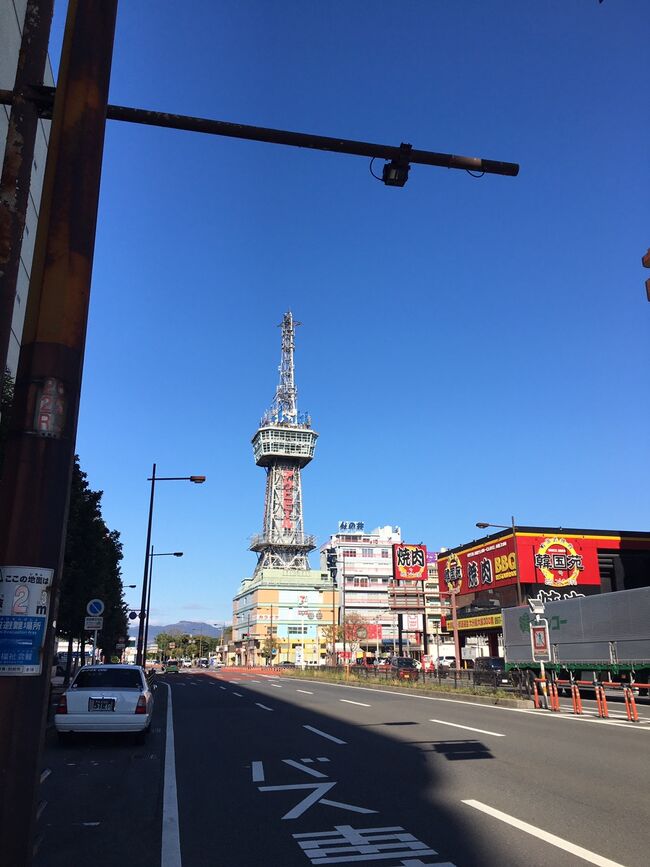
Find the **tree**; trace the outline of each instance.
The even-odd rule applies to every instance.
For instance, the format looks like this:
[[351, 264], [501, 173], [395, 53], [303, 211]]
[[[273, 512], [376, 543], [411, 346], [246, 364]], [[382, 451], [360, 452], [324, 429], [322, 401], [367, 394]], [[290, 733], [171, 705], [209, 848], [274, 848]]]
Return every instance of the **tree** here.
[[368, 621], [362, 616], [354, 612], [350, 612], [346, 614], [344, 632], [344, 640], [350, 648], [351, 656], [351, 660], [354, 661], [361, 642], [367, 637], [367, 631]]
[[109, 659], [114, 655], [118, 639], [127, 636], [127, 608], [122, 595], [121, 571], [122, 547], [118, 531], [108, 530], [101, 513], [102, 491], [91, 491], [85, 473], [81, 471], [77, 455], [75, 457], [71, 485], [70, 502], [61, 590], [57, 620], [58, 634], [68, 638], [68, 660], [66, 677], [69, 677], [72, 655], [72, 642], [76, 637], [83, 643], [85, 638], [84, 621], [88, 600], [99, 597], [105, 604], [103, 628], [99, 636], [104, 659]]
[[276, 636], [269, 633], [262, 641], [260, 647], [261, 655], [267, 660], [267, 664], [272, 664], [272, 661], [278, 650], [278, 640]]

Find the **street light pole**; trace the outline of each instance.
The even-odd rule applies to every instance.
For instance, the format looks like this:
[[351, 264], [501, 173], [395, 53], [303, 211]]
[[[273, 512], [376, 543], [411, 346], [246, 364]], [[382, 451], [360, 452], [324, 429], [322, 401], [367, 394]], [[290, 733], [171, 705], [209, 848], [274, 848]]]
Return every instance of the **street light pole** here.
[[517, 602], [518, 607], [522, 605], [522, 594], [520, 574], [517, 548], [515, 519], [513, 515], [511, 518], [511, 525], [504, 525], [485, 522], [476, 522], [476, 527], [482, 529], [490, 527], [504, 529], [511, 529], [513, 540], [513, 551], [515, 570]]
[[[141, 602], [141, 611], [146, 611], [149, 585], [149, 562], [155, 490], [155, 481], [172, 481], [181, 480], [201, 484], [206, 481], [206, 477], [197, 475], [185, 477], [156, 477], [156, 466], [154, 462], [152, 470], [152, 475], [150, 479], [151, 485], [150, 501], [148, 519], [147, 537], [145, 553], [142, 595]], [[144, 639], [144, 621], [142, 617], [140, 619], [136, 649], [136, 664], [142, 665], [146, 652], [143, 647]]]
[[153, 568], [153, 556], [169, 556], [182, 557], [184, 552], [174, 552], [154, 554], [154, 546], [151, 544], [149, 564], [148, 585], [146, 609], [141, 615], [140, 622], [145, 621], [143, 647], [143, 657], [142, 666], [146, 669], [149, 624], [150, 606]]

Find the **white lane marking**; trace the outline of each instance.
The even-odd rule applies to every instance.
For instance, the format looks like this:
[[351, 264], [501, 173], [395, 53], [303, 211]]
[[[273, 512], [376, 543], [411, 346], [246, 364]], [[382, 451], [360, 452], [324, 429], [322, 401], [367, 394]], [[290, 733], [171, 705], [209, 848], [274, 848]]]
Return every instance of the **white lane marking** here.
[[234, 692], [233, 690], [233, 695], [237, 696], [238, 697], [243, 697], [243, 695], [237, 692]]
[[313, 692], [305, 690], [300, 689], [296, 689], [296, 693], [297, 692], [305, 694], [313, 695]]
[[161, 844], [161, 867], [182, 867], [179, 830], [178, 803], [176, 780], [174, 735], [173, 728], [172, 692], [170, 684], [165, 684], [168, 689], [167, 718], [165, 748], [163, 795], [162, 831]]
[[392, 690], [349, 685], [324, 681], [309, 680], [310, 683], [315, 683], [322, 686], [331, 686], [346, 689], [371, 692], [375, 694], [397, 696], [428, 701], [454, 703], [468, 707], [533, 715], [542, 718], [567, 721], [572, 720], [585, 723], [589, 722], [614, 727], [621, 727], [629, 730], [650, 732], [650, 726], [643, 727], [641, 723], [650, 721], [646, 719], [640, 720], [639, 724], [611, 722], [607, 719], [587, 717], [583, 715], [566, 715], [554, 713], [553, 714], [540, 710], [520, 708], [513, 708], [499, 705], [472, 703], [463, 700], [430, 696], [415, 695], [404, 692], [396, 692]]
[[339, 700], [340, 702], [347, 703], [360, 706], [367, 707], [371, 707], [371, 705], [369, 704], [364, 703], [350, 700], [340, 699]]
[[255, 703], [256, 705], [257, 706], [268, 711], [273, 711], [273, 709], [260, 703]]
[[294, 760], [288, 759], [283, 760], [283, 762], [316, 778], [321, 778], [325, 779], [327, 775], [313, 769]]
[[226, 690], [226, 687], [222, 686], [218, 687], [223, 690]]
[[259, 680], [251, 679], [250, 682], [253, 683], [260, 683], [260, 681]]
[[271, 686], [275, 688], [282, 688], [282, 686], [281, 685], [272, 683]]
[[464, 725], [454, 723], [437, 719], [432, 719], [429, 721], [436, 723], [479, 733], [489, 735], [500, 737], [504, 737], [505, 734], [489, 731]]
[[263, 763], [262, 761], [252, 761], [252, 782], [265, 782], [265, 777]]
[[335, 743], [340, 744], [346, 744], [347, 742], [316, 728], [309, 725], [303, 725], [304, 728], [325, 738]]
[[494, 808], [475, 800], [463, 800], [462, 803], [481, 811], [499, 820], [555, 846], [599, 867], [624, 867], [620, 863], [613, 861], [530, 824], [515, 818]]

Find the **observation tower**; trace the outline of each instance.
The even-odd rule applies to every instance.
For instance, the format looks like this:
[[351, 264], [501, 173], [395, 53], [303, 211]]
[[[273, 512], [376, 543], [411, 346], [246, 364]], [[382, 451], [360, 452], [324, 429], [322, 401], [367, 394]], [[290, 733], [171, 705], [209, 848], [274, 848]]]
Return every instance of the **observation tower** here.
[[249, 549], [259, 554], [253, 578], [263, 569], [309, 570], [308, 553], [316, 547], [314, 536], [304, 534], [302, 505], [301, 470], [312, 460], [318, 435], [311, 427], [311, 418], [306, 414], [299, 414], [297, 407], [297, 391], [294, 379], [295, 326], [302, 324], [294, 321], [290, 311], [284, 314], [281, 325], [282, 335], [281, 362], [279, 368], [280, 378], [272, 405], [262, 418], [260, 426], [252, 440], [255, 461], [257, 465], [265, 468], [267, 472], [263, 532], [253, 538]]

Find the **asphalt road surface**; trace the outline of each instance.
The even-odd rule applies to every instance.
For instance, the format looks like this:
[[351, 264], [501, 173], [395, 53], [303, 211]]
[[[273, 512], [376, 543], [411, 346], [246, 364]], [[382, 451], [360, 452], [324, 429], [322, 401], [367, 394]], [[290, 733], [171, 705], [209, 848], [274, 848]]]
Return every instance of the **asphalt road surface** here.
[[593, 703], [585, 702], [585, 716], [513, 709], [223, 669], [219, 674], [189, 672], [159, 678], [152, 734], [143, 748], [114, 739], [89, 738], [65, 747], [49, 744], [44, 762], [52, 772], [41, 785], [47, 804], [39, 823], [42, 839], [35, 867], [115, 867], [244, 867], [375, 863], [387, 867], [451, 864], [472, 867], [596, 864], [602, 867], [647, 865], [650, 861], [650, 713], [641, 706], [642, 721], [627, 723], [623, 705], [610, 706], [610, 720], [597, 719]]

